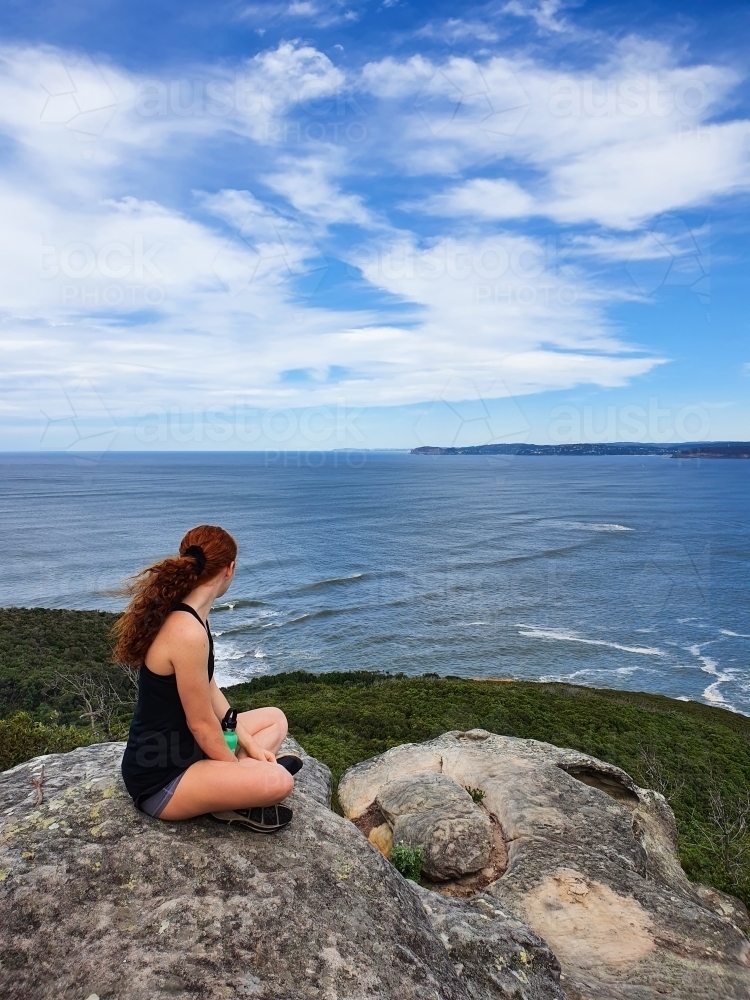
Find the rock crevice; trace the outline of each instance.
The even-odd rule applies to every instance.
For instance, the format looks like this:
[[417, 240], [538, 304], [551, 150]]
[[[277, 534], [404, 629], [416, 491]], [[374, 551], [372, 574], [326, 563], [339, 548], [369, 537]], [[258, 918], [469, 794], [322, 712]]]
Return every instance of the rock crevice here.
[[[432, 782], [436, 792], [451, 778], [456, 786], [480, 788], [484, 794], [482, 804], [503, 830], [508, 856], [507, 867], [498, 878], [482, 886], [481, 896], [517, 915], [547, 942], [562, 966], [562, 986], [572, 1000], [750, 1000], [750, 944], [740, 928], [747, 925], [747, 912], [740, 901], [688, 881], [676, 856], [677, 831], [673, 813], [661, 794], [638, 786], [624, 770], [571, 749], [474, 730], [466, 733], [452, 732], [422, 744], [397, 747], [350, 769], [342, 776], [337, 794], [346, 814], [356, 821], [381, 794], [381, 790], [434, 770], [434, 761], [441, 760], [441, 783]], [[450, 817], [455, 795], [446, 795], [443, 814]], [[442, 892], [453, 892], [450, 882], [432, 886]], [[429, 811], [434, 814], [441, 806], [432, 800]]]

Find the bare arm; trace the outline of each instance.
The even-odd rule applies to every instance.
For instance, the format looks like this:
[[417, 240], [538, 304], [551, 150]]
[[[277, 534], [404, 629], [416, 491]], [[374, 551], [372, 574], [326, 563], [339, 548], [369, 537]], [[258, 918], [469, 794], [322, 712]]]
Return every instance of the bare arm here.
[[209, 686], [211, 706], [217, 719], [220, 723], [230, 706], [228, 701], [217, 685], [213, 677]]
[[253, 736], [240, 720], [238, 720], [237, 731], [238, 740], [241, 746], [246, 752], [248, 756], [261, 761], [275, 762], [275, 756], [271, 751], [264, 748], [255, 740]]
[[[206, 670], [208, 651], [208, 642], [206, 634], [198, 630], [197, 624], [189, 620], [171, 623], [169, 639], [172, 653], [171, 658], [174, 667], [178, 691], [189, 728], [202, 750], [213, 760], [236, 761], [236, 757], [227, 747], [216, 712], [214, 701]], [[227, 701], [216, 688], [219, 698]]]
[[[260, 746], [240, 720], [238, 720], [236, 732], [240, 746], [244, 748], [248, 756], [258, 760], [275, 762], [275, 755]], [[221, 721], [230, 707], [229, 703], [212, 678], [209, 689], [212, 707], [217, 719]]]

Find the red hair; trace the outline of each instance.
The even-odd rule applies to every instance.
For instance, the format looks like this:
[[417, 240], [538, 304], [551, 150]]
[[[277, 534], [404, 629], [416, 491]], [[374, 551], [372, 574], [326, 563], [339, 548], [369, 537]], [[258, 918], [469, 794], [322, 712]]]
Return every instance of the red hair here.
[[[127, 587], [127, 592], [132, 594], [131, 601], [122, 616], [116, 621], [112, 631], [116, 643], [113, 653], [113, 661], [139, 667], [143, 663], [145, 655], [175, 604], [184, 599], [198, 584], [208, 582], [237, 558], [237, 542], [228, 532], [218, 526], [202, 525], [189, 530], [180, 543], [178, 556], [165, 559], [144, 569], [134, 577]], [[193, 555], [186, 555], [186, 550], [199, 546], [205, 558], [205, 565], [200, 566], [200, 560]]]

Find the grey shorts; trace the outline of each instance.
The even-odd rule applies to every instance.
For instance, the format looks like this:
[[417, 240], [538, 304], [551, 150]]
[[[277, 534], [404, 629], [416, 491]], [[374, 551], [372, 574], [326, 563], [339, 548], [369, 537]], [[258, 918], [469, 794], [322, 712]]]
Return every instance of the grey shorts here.
[[173, 779], [163, 788], [146, 799], [140, 804], [140, 809], [153, 817], [158, 818], [171, 799], [177, 786], [186, 772], [183, 771]]

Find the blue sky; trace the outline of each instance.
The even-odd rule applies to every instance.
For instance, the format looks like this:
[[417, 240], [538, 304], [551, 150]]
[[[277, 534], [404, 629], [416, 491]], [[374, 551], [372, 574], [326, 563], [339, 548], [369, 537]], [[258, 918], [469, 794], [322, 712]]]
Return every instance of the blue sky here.
[[359, 2], [108, 3], [6, 3], [0, 16], [0, 198], [3, 202], [0, 403], [0, 449], [364, 448], [516, 441], [749, 439], [750, 342], [747, 310], [750, 134], [749, 93], [742, 48], [750, 20], [746, 4], [617, 4], [514, 0], [482, 4]]

